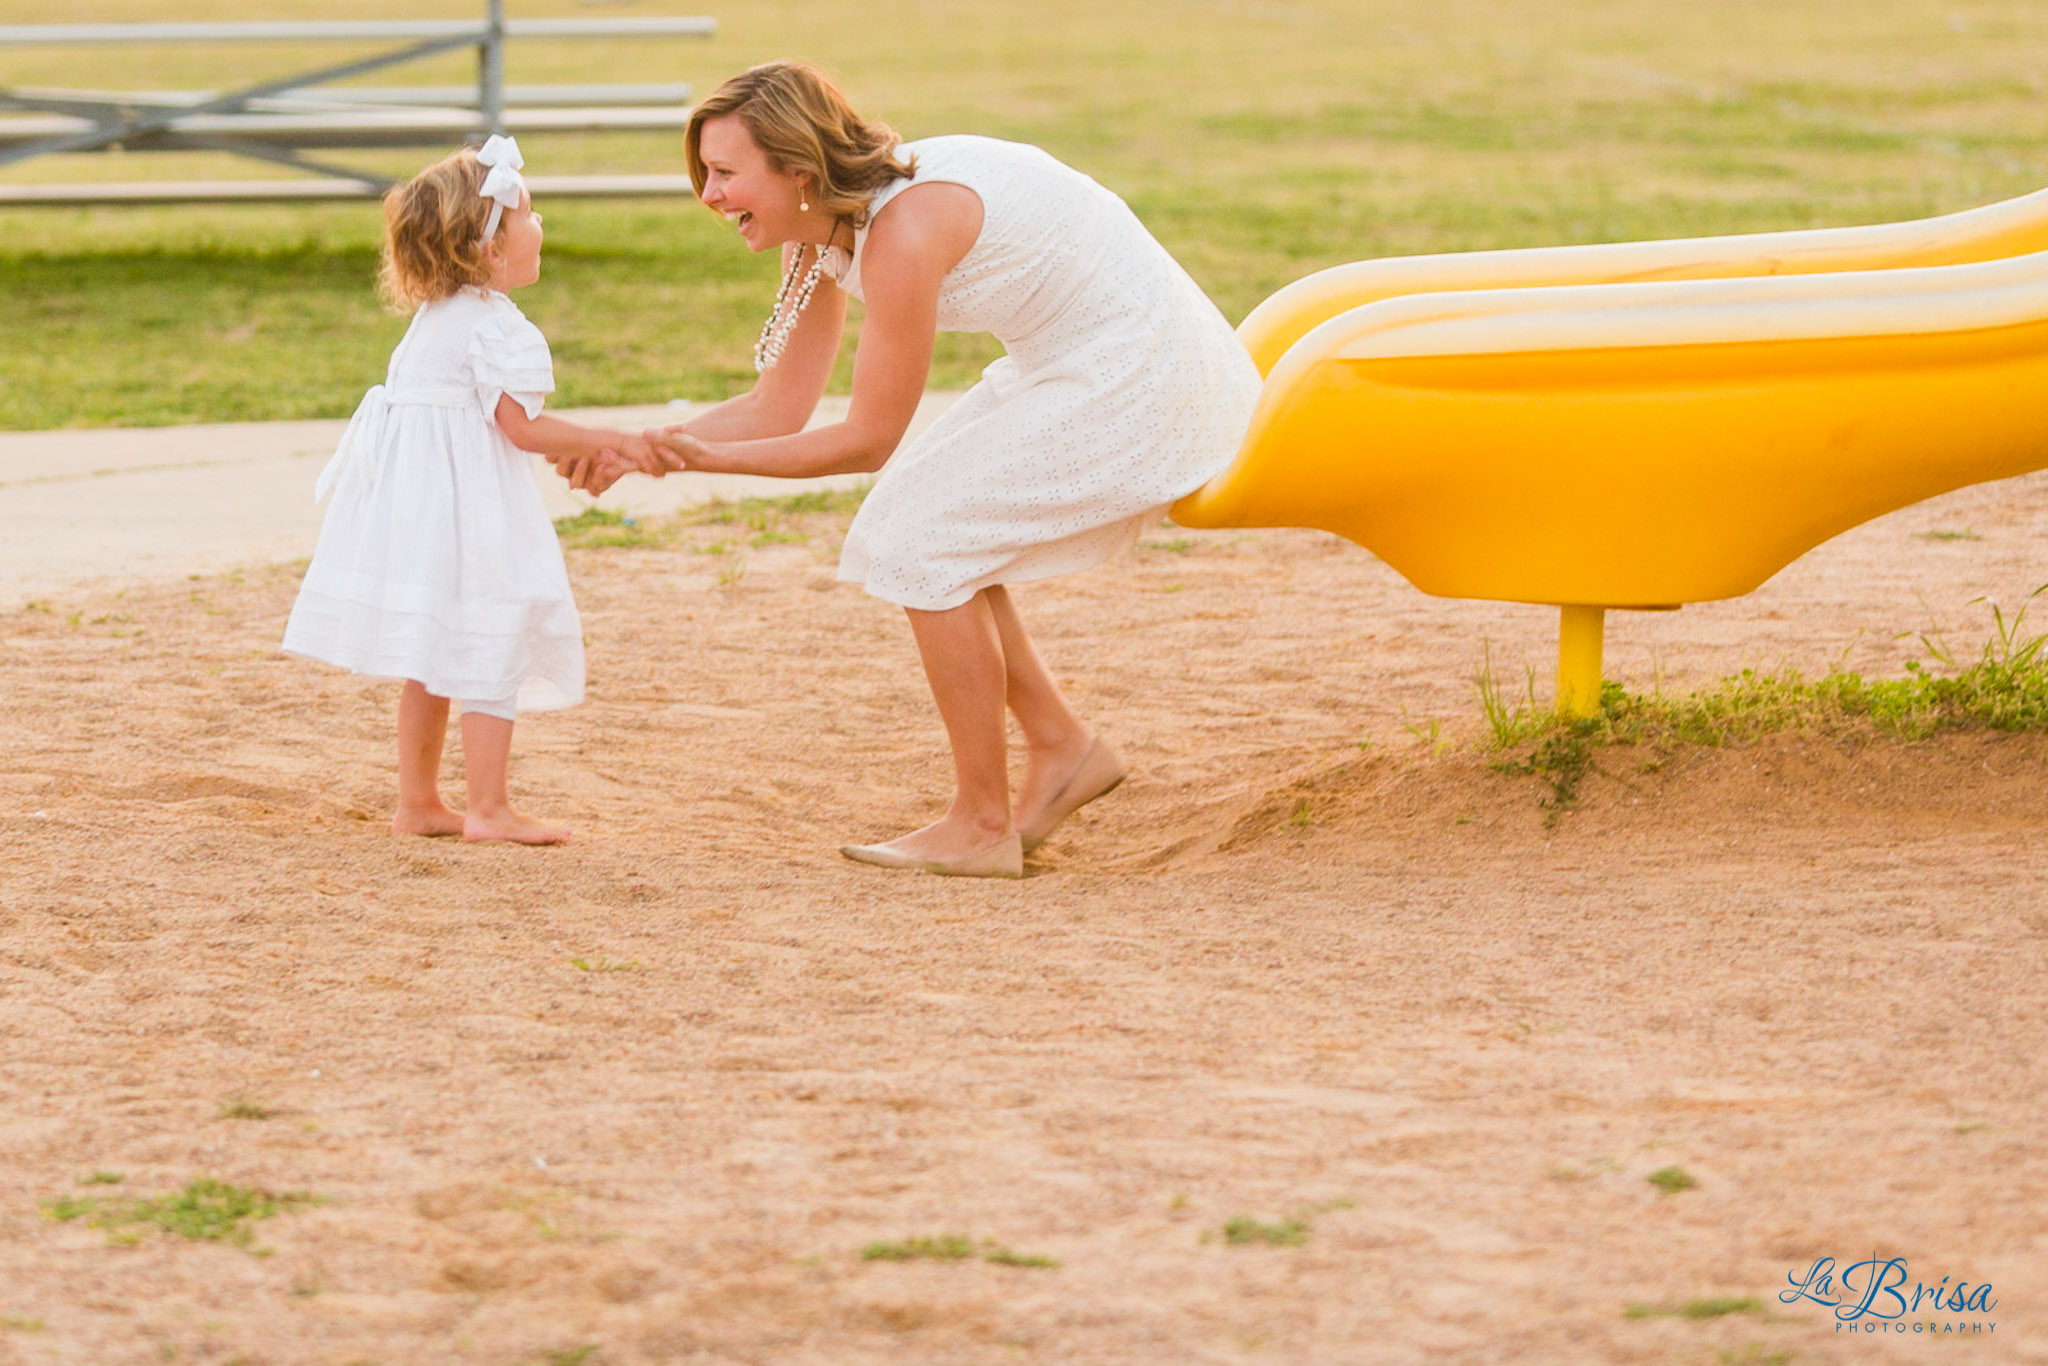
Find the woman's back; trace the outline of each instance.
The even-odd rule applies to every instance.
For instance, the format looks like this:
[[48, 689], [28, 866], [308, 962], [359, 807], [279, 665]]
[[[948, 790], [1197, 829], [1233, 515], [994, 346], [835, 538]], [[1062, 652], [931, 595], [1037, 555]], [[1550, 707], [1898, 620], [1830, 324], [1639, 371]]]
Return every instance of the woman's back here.
[[[878, 193], [871, 206], [870, 226], [899, 194], [916, 185], [939, 182], [965, 185], [981, 199], [985, 221], [974, 245], [944, 278], [938, 302], [940, 330], [991, 332], [1021, 359], [1067, 353], [1117, 319], [1185, 326], [1193, 323], [1226, 333], [1230, 330], [1199, 290], [1116, 194], [1034, 146], [976, 136], [955, 134], [904, 144], [900, 155], [916, 158], [914, 179], [895, 181]], [[836, 261], [843, 288], [861, 298], [860, 259], [869, 231], [858, 231], [852, 259]]]

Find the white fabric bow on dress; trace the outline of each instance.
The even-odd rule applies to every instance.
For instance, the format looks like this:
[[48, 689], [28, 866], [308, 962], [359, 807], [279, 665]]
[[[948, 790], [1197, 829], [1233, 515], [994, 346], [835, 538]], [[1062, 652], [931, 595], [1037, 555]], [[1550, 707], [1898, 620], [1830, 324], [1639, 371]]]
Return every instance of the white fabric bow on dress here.
[[517, 206], [524, 184], [520, 171], [524, 163], [515, 139], [509, 136], [493, 134], [476, 154], [477, 161], [489, 169], [479, 192], [480, 196], [494, 201], [484, 229], [482, 240], [488, 242], [498, 230], [505, 210]]

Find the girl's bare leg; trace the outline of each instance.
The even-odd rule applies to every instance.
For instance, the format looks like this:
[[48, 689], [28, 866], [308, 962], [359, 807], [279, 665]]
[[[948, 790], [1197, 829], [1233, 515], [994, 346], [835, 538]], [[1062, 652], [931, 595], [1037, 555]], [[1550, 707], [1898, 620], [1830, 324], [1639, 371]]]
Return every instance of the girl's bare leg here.
[[460, 832], [467, 841], [502, 840], [528, 844], [550, 844], [567, 841], [571, 831], [566, 827], [546, 824], [523, 816], [510, 807], [507, 794], [510, 743], [514, 724], [511, 720], [466, 710], [460, 717], [468, 785], [468, 798]]
[[983, 850], [1011, 833], [1004, 712], [1006, 683], [1002, 643], [985, 592], [960, 607], [943, 611], [906, 609], [927, 677], [951, 743], [957, 791], [950, 808], [938, 821], [890, 842], [887, 848], [915, 859], [949, 863]]
[[392, 823], [393, 833], [432, 836], [450, 836], [464, 833], [464, 816], [446, 806], [437, 785], [447, 726], [449, 700], [429, 693], [420, 682], [409, 680], [403, 686], [398, 709], [399, 789], [397, 810]]

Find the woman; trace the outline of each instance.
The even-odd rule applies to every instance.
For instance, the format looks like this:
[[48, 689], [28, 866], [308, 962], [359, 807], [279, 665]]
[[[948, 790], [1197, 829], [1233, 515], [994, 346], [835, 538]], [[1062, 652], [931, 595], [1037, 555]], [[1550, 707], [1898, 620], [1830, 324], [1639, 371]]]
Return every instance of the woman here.
[[[778, 61], [737, 75], [695, 110], [686, 131], [686, 158], [703, 203], [726, 216], [752, 250], [782, 249], [785, 279], [756, 352], [757, 387], [679, 426], [651, 433], [663, 468], [796, 476], [882, 471], [846, 536], [839, 575], [904, 608], [953, 750], [956, 796], [940, 820], [884, 844], [843, 848], [856, 861], [958, 875], [1021, 877], [1021, 859], [1073, 811], [1117, 786], [1126, 771], [1117, 756], [1069, 706], [1028, 635], [1006, 585], [1090, 567], [1129, 547], [1150, 518], [1225, 466], [1247, 427], [1260, 378], [1223, 317], [1115, 195], [1035, 148], [978, 137], [941, 137], [902, 146], [887, 125], [861, 120], [827, 78], [810, 66]], [[1009, 351], [919, 439], [897, 450], [923, 393], [938, 329], [992, 331]], [[836, 360], [849, 294], [867, 305], [846, 420], [804, 432]], [[1005, 705], [1028, 741], [1028, 769], [1013, 809], [1006, 776]], [[614, 458], [565, 465], [572, 483], [600, 490], [630, 466]]]

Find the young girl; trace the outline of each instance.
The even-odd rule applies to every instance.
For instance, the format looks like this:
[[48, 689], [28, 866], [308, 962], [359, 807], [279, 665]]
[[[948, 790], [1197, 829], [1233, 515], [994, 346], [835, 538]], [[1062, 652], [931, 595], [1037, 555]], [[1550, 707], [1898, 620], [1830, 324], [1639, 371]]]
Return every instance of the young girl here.
[[[316, 498], [334, 497], [286, 630], [283, 649], [371, 676], [405, 679], [398, 707], [398, 799], [393, 832], [539, 844], [565, 841], [570, 831], [520, 815], [507, 802], [509, 741], [517, 713], [575, 705], [585, 688], [582, 636], [562, 553], [524, 451], [560, 458], [613, 450], [638, 461], [648, 453], [642, 436], [578, 426], [540, 412], [554, 385], [548, 343], [506, 295], [538, 279], [543, 232], [518, 171], [523, 162], [512, 139], [493, 136], [480, 151], [457, 152], [386, 195], [382, 291], [395, 310], [416, 309], [382, 384], [368, 391], [316, 487]], [[462, 813], [443, 804], [437, 778], [451, 699], [459, 700], [468, 794]]]

